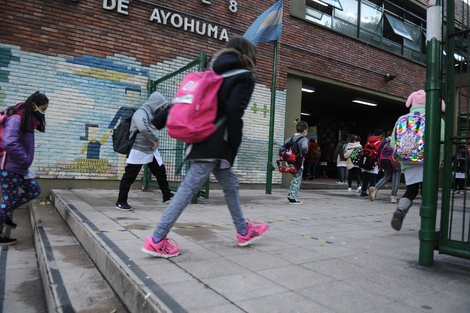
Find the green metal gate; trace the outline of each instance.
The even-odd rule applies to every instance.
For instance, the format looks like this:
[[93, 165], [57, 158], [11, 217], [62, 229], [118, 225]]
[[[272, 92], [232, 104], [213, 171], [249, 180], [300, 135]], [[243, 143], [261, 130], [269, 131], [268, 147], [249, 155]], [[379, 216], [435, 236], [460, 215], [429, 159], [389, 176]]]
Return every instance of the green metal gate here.
[[[163, 129], [160, 133], [160, 141], [158, 149], [163, 159], [166, 168], [170, 189], [176, 191], [189, 167], [189, 163], [184, 163], [185, 144], [168, 136], [167, 132]], [[208, 62], [206, 53], [201, 50], [199, 58], [192, 61], [176, 71], [165, 76], [155, 81], [149, 80], [147, 88], [149, 95], [155, 91], [160, 92], [169, 102], [173, 98], [181, 81], [183, 80], [184, 76], [190, 72], [201, 70], [205, 68]], [[147, 190], [151, 187], [158, 187], [156, 180], [150, 172], [148, 166], [144, 166], [143, 185], [143, 190]], [[209, 181], [205, 186], [205, 190], [202, 190], [194, 197], [193, 202], [197, 201], [197, 196], [202, 196], [208, 199], [209, 189]]]
[[[470, 99], [468, 94], [470, 79], [469, 51], [470, 47], [469, 6], [464, 4], [461, 11], [455, 16], [455, 0], [448, 0], [446, 4], [446, 32], [444, 33], [446, 61], [445, 67], [446, 71], [445, 79], [446, 87], [446, 112], [445, 116], [446, 132], [443, 177], [441, 216], [438, 248], [439, 253], [470, 259], [470, 190], [465, 189], [463, 194], [455, 192], [455, 169], [456, 163], [452, 159], [460, 145], [464, 145], [468, 152], [470, 147]], [[470, 179], [467, 173], [464, 186], [470, 185]], [[469, 173], [470, 164], [466, 163], [464, 172]]]

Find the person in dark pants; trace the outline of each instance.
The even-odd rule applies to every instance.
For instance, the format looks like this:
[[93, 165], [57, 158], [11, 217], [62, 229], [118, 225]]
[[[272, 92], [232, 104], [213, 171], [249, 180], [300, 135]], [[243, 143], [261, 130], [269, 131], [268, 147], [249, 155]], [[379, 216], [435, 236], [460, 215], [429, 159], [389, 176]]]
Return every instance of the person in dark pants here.
[[130, 136], [133, 136], [135, 132], [138, 132], [131, 150], [126, 160], [125, 172], [120, 182], [119, 193], [116, 205], [116, 209], [128, 211], [133, 209], [127, 202], [129, 190], [131, 186], [135, 181], [143, 165], [147, 164], [152, 174], [156, 177], [158, 185], [163, 195], [163, 202], [167, 203], [172, 199], [173, 195], [170, 190], [167, 178], [166, 170], [159, 152], [158, 147], [159, 141], [158, 132], [151, 122], [156, 116], [167, 104], [167, 100], [158, 92], [154, 92], [149, 98], [133, 115], [130, 130]]

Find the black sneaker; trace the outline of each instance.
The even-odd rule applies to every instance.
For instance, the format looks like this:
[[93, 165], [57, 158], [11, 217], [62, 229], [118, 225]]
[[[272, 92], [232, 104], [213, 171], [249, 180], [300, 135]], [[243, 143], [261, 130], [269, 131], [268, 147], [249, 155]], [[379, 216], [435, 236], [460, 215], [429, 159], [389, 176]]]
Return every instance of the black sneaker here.
[[118, 202], [116, 204], [116, 209], [126, 211], [131, 211], [134, 209], [131, 206], [126, 203], [122, 203]]
[[0, 236], [0, 246], [7, 246], [16, 244], [17, 240], [18, 239], [6, 237], [4, 233], [1, 233]]
[[7, 218], [5, 222], [5, 225], [11, 229], [15, 229], [17, 228], [17, 224], [13, 222], [10, 218]]
[[288, 198], [289, 200], [289, 204], [294, 204], [294, 205], [298, 204], [302, 204], [303, 202], [299, 200]]
[[171, 201], [174, 195], [173, 193], [170, 193], [170, 195], [166, 196], [163, 197], [163, 203], [167, 204], [168, 203]]
[[367, 192], [361, 192], [360, 196], [363, 197], [367, 197], [368, 196]]

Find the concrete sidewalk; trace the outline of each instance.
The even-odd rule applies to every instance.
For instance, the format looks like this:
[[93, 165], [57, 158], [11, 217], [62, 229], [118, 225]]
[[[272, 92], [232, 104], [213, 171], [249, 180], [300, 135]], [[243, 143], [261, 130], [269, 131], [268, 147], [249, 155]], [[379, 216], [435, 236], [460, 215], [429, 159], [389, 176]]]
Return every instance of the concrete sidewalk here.
[[372, 202], [356, 193], [343, 190], [301, 190], [298, 197], [304, 201], [304, 205], [289, 205], [286, 198], [287, 190], [278, 189], [267, 195], [264, 190], [240, 190], [240, 197], [246, 217], [253, 221], [266, 222], [271, 226], [264, 238], [247, 247], [237, 247], [235, 231], [221, 191], [211, 190], [209, 199], [200, 199], [197, 204], [190, 204], [168, 236], [175, 239], [182, 251], [180, 256], [169, 259], [154, 258], [141, 252], [141, 247], [165, 208], [159, 191], [143, 192], [132, 190], [128, 199], [135, 211], [127, 213], [114, 208], [118, 190], [53, 190], [51, 194], [52, 202], [107, 280], [131, 312], [251, 312], [256, 313], [271, 312], [394, 312], [412, 313], [419, 312], [470, 312], [470, 261], [435, 253], [434, 267], [418, 266], [419, 197], [408, 214], [401, 232], [394, 231], [389, 225], [395, 205], [388, 202], [388, 190], [380, 191], [376, 200]]

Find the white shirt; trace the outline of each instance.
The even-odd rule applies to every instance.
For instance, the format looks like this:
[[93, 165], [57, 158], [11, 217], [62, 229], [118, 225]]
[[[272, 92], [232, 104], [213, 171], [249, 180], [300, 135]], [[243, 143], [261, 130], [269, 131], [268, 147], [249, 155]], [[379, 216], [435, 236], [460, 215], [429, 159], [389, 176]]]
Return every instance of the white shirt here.
[[152, 162], [154, 157], [157, 161], [157, 162], [160, 167], [163, 163], [163, 161], [158, 149], [156, 149], [151, 153], [147, 153], [137, 150], [133, 149], [132, 148], [126, 161], [127, 164], [147, 164]]

